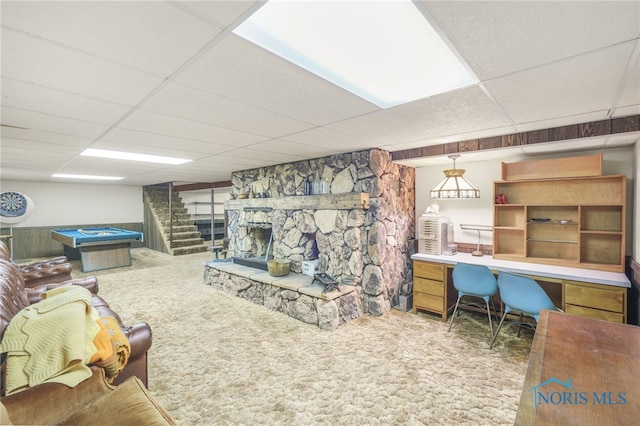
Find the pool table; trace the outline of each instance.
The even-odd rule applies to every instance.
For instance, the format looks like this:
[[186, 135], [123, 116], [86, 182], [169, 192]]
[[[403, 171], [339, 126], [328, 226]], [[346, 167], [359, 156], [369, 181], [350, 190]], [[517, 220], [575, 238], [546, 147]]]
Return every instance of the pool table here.
[[132, 265], [130, 249], [132, 242], [143, 242], [143, 233], [111, 227], [96, 227], [94, 228], [68, 229], [51, 230], [51, 238], [62, 243], [64, 247], [64, 254], [71, 260], [81, 260], [82, 272], [88, 272]]

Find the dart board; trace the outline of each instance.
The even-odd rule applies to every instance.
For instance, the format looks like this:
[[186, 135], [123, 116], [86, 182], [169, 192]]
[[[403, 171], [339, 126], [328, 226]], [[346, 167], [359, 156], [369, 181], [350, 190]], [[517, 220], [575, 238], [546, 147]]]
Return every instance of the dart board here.
[[15, 217], [24, 215], [27, 209], [27, 205], [28, 203], [26, 198], [23, 194], [16, 192], [4, 192], [0, 194], [0, 215], [7, 217]]
[[29, 197], [19, 192], [8, 191], [0, 193], [0, 221], [7, 223], [16, 223], [26, 219], [27, 216], [32, 212], [33, 206]]

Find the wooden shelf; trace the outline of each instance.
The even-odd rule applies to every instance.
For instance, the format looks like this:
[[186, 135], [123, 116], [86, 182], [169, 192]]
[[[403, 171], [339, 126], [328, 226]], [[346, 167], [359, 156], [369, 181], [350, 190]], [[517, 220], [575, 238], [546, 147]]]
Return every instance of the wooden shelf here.
[[529, 161], [525, 162], [507, 163], [502, 163], [502, 180], [509, 181], [540, 179], [581, 177], [590, 176], [598, 176], [602, 175], [602, 154], [595, 154], [597, 155], [576, 157], [569, 160], [563, 158]]
[[[626, 176], [622, 175], [502, 181], [494, 181], [494, 195], [505, 194], [510, 204], [494, 204], [494, 258], [501, 259], [579, 267], [616, 272], [624, 272], [625, 217], [626, 199]], [[512, 169], [525, 171], [532, 170], [529, 166]], [[533, 218], [549, 218], [548, 222], [531, 220]], [[564, 159], [570, 163], [572, 159]]]
[[572, 244], [576, 244], [580, 243], [578, 241], [568, 240], [560, 240], [542, 239], [529, 239], [526, 241], [541, 242], [559, 243]]

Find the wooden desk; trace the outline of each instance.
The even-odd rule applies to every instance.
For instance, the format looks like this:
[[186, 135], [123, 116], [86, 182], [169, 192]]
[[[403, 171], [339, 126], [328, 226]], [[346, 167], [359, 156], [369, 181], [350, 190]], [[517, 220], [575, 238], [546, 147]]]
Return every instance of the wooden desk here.
[[[618, 273], [531, 263], [499, 260], [491, 256], [475, 257], [467, 253], [459, 253], [453, 256], [420, 254], [412, 254], [413, 264], [414, 291], [413, 298], [414, 311], [425, 310], [441, 315], [443, 322], [447, 320], [448, 314], [455, 304], [457, 293], [453, 287], [452, 270], [458, 262], [462, 262], [487, 266], [496, 275], [503, 271], [530, 276], [537, 281], [549, 296], [555, 305], [567, 313], [615, 322], [627, 323], [627, 290], [631, 285], [629, 279], [622, 273]], [[496, 307], [500, 304], [499, 296], [494, 296]]]
[[[638, 425], [640, 416], [640, 327], [603, 321], [544, 310], [541, 314], [533, 342], [515, 424], [520, 425], [574, 424], [579, 425]], [[571, 388], [566, 387], [568, 380]]]

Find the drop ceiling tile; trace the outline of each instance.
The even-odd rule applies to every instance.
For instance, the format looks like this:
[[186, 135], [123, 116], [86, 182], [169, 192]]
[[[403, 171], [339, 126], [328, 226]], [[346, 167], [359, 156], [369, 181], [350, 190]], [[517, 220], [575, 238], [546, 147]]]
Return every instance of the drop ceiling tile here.
[[636, 38], [640, 32], [640, 6], [638, 2], [559, 1], [532, 2], [447, 1], [443, 2], [420, 2], [419, 7], [427, 10], [482, 81], [493, 78]]
[[2, 124], [20, 127], [28, 129], [69, 135], [88, 138], [96, 138], [108, 128], [103, 125], [86, 122], [53, 115], [34, 112], [19, 109], [6, 106], [2, 106]]
[[2, 76], [75, 94], [130, 106], [135, 105], [154, 88], [162, 82], [161, 78], [147, 74], [87, 55], [78, 51], [2, 28]]
[[640, 105], [630, 105], [632, 106], [624, 107], [620, 107], [616, 108], [615, 113], [612, 117], [622, 117], [632, 115], [640, 115]]
[[47, 157], [51, 153], [63, 156], [72, 156], [78, 154], [84, 150], [87, 144], [84, 140], [78, 139], [83, 142], [76, 145], [63, 145], [51, 143], [47, 141], [36, 141], [12, 138], [3, 136], [0, 152], [3, 156], [8, 153], [10, 149], [19, 149], [28, 152], [42, 154], [46, 153]]
[[216, 155], [215, 155], [199, 160], [198, 163], [203, 164], [210, 164], [214, 168], [218, 166], [223, 167], [226, 165], [231, 165], [232, 171], [243, 170], [274, 165], [272, 162], [264, 159], [252, 159], [243, 157], [239, 155], [237, 156], [232, 152]]
[[205, 22], [166, 2], [127, 1], [109, 2], [100, 2], [29, 1], [25, 2], [3, 2], [2, 11], [2, 25], [29, 33], [47, 40], [69, 46], [95, 56], [162, 76], [166, 76], [174, 71], [223, 29]]
[[[336, 151], [345, 152], [362, 149], [367, 146], [373, 146], [377, 145], [377, 141], [373, 139], [367, 139], [338, 131], [331, 128], [323, 127], [318, 127], [313, 129], [284, 137], [283, 140], [311, 146], [317, 146]], [[344, 126], [348, 130], [352, 130], [350, 127]]]
[[207, 19], [215, 22], [222, 26], [227, 27], [248, 11], [251, 8], [255, 5], [262, 2], [246, 1], [190, 1], [180, 1], [179, 3]]
[[608, 119], [607, 110], [598, 111], [561, 117], [557, 117], [526, 123], [521, 123], [516, 125], [517, 132], [525, 132], [543, 129], [547, 129], [579, 123], [584, 123]]
[[[610, 109], [612, 103], [629, 56], [634, 44], [630, 42], [533, 69], [520, 72], [486, 83], [487, 89], [492, 93], [496, 100], [516, 123], [524, 123]], [[605, 68], [601, 64], [608, 64]]]
[[[367, 141], [379, 145], [402, 143], [424, 139], [426, 137], [435, 135], [435, 133], [431, 133], [420, 124], [408, 122], [399, 115], [387, 110], [378, 111], [348, 119], [328, 125], [324, 127], [337, 133], [349, 135], [355, 140]], [[291, 140], [291, 136], [286, 138]]]
[[209, 91], [231, 99], [241, 100], [247, 104], [301, 121], [319, 125], [376, 110], [376, 106], [277, 56], [235, 35], [229, 35], [196, 63], [177, 77], [177, 81], [183, 84]]
[[29, 129], [12, 128], [8, 127], [0, 127], [0, 133], [3, 143], [6, 138], [13, 138], [22, 141], [21, 144], [28, 144], [32, 142], [39, 143], [43, 143], [57, 147], [57, 149], [66, 149], [67, 146], [72, 147], [80, 147], [87, 146], [91, 143], [92, 138], [74, 136], [66, 134]]
[[313, 127], [313, 125], [296, 120], [237, 101], [179, 84], [170, 83], [144, 104], [143, 110], [160, 113], [213, 125], [237, 130], [267, 137], [275, 137], [297, 132]]
[[476, 85], [409, 103], [390, 109], [387, 113], [398, 117], [412, 126], [416, 125], [425, 129], [424, 137], [448, 135], [466, 133], [479, 130], [504, 127], [512, 124], [509, 119], [495, 103]]
[[[46, 182], [51, 180], [51, 173], [47, 171], [28, 165], [17, 164], [13, 162], [6, 165], [4, 160], [0, 162], [0, 181], [25, 181]], [[0, 188], [1, 190], [1, 183]]]
[[305, 158], [315, 158], [328, 156], [343, 152], [343, 149], [330, 149], [322, 145], [313, 145], [290, 142], [282, 139], [275, 140], [271, 140], [252, 145], [249, 149], [255, 149], [259, 151], [266, 151], [275, 153], [290, 154], [296, 155]]
[[296, 152], [284, 153], [265, 150], [259, 150], [252, 146], [248, 148], [240, 148], [227, 153], [227, 155], [237, 158], [242, 158], [250, 160], [254, 160], [263, 161], [275, 165], [298, 161], [308, 158], [310, 158], [304, 155], [300, 155]]
[[110, 131], [103, 139], [93, 145], [92, 148], [107, 149], [113, 149], [117, 148], [127, 150], [124, 148], [135, 149], [141, 152], [148, 152], [153, 153], [162, 150], [175, 150], [186, 154], [197, 153], [208, 153], [225, 152], [234, 149], [233, 147], [211, 142], [172, 136], [156, 133], [151, 133], [143, 131], [115, 128]]
[[[636, 59], [635, 63], [629, 75], [629, 77], [618, 102], [616, 106], [618, 108], [625, 108], [634, 111], [638, 111], [640, 108], [640, 54]], [[636, 42], [640, 44], [640, 40]]]
[[52, 151], [48, 151], [42, 155], [34, 155], [34, 152], [27, 146], [19, 146], [5, 147], [3, 143], [2, 152], [2, 158], [1, 163], [3, 167], [12, 168], [29, 168], [44, 171], [51, 171], [62, 165], [67, 161], [68, 157], [66, 153]]
[[124, 129], [136, 130], [182, 138], [218, 143], [218, 144], [236, 147], [241, 147], [265, 140], [265, 137], [258, 136], [247, 133], [175, 117], [138, 110], [132, 114], [118, 126]]
[[2, 78], [2, 104], [24, 110], [66, 117], [71, 119], [107, 125], [111, 124], [124, 115], [130, 109], [126, 106], [102, 101], [36, 85], [6, 78]]

